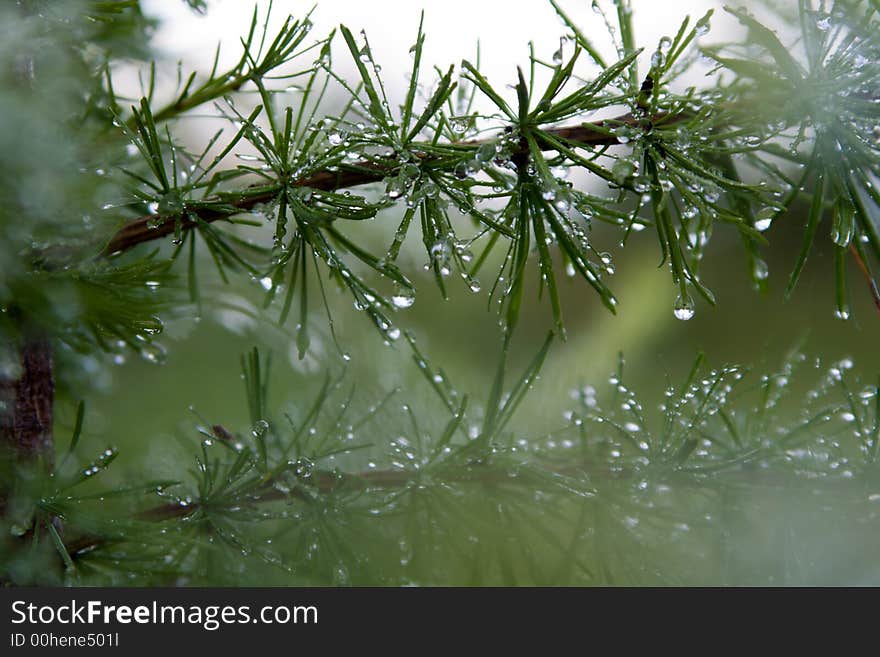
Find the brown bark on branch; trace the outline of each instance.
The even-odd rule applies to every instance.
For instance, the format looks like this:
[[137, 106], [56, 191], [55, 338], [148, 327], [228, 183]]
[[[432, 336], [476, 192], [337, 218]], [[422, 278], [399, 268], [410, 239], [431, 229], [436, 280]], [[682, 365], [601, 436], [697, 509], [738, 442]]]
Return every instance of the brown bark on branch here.
[[[115, 233], [101, 251], [102, 256], [116, 255], [141, 244], [173, 234], [178, 221], [183, 230], [192, 229], [196, 224], [184, 215], [176, 214], [161, 217], [147, 215], [134, 220], [124, 226]], [[292, 186], [309, 187], [324, 191], [330, 191], [379, 182], [385, 177], [393, 173], [399, 165], [394, 160], [386, 167], [374, 162], [363, 161], [335, 172], [325, 171], [292, 182]], [[615, 119], [567, 127], [549, 128], [544, 132], [582, 147], [596, 147], [616, 145], [622, 143], [608, 130], [623, 125], [638, 125], [642, 119], [629, 114]], [[248, 196], [232, 203], [236, 209], [245, 212], [274, 198], [275, 192]], [[205, 209], [195, 212], [201, 221], [209, 223], [227, 218], [231, 215], [225, 211]], [[654, 117], [653, 122], [675, 123], [687, 119], [686, 115], [672, 116], [661, 114]], [[476, 140], [459, 143], [468, 146], [478, 146], [484, 142]], [[547, 146], [546, 150], [552, 150], [552, 146]]]

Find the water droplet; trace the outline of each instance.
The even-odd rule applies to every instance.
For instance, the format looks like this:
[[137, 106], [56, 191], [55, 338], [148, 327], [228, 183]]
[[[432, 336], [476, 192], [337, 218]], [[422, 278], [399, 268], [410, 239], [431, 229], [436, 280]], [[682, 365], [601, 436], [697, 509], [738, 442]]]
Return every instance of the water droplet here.
[[411, 289], [400, 288], [391, 298], [392, 304], [397, 308], [402, 309], [409, 308], [414, 304], [415, 296]]
[[397, 199], [404, 195], [409, 187], [409, 183], [404, 177], [397, 177], [390, 179], [386, 187], [386, 195], [392, 200]]
[[497, 156], [496, 144], [492, 142], [488, 142], [481, 145], [477, 150], [474, 158], [480, 162], [489, 162]]
[[17, 523], [13, 523], [10, 527], [10, 534], [17, 537], [20, 537], [27, 533], [28, 527]]
[[769, 275], [769, 269], [767, 264], [762, 258], [755, 258], [753, 265], [753, 275], [756, 281], [763, 281], [768, 279]]
[[847, 201], [839, 200], [835, 207], [835, 218], [832, 227], [832, 240], [839, 246], [845, 248], [849, 246], [854, 236], [855, 228], [855, 207]]
[[333, 584], [336, 586], [346, 586], [350, 584], [350, 577], [348, 571], [344, 565], [339, 563], [333, 572]]
[[755, 229], [761, 232], [768, 230], [771, 226], [777, 212], [775, 208], [769, 207], [763, 209], [756, 214], [755, 219]]
[[698, 37], [707, 35], [711, 28], [710, 17], [709, 13], [697, 22], [695, 28], [695, 32]]
[[308, 478], [312, 476], [314, 469], [314, 463], [309, 459], [305, 457], [300, 457], [294, 464], [294, 472], [298, 478]]
[[141, 347], [140, 356], [149, 362], [156, 364], [160, 364], [164, 362], [166, 358], [166, 353], [164, 348], [160, 345], [156, 343], [150, 343]]
[[[637, 169], [636, 165], [633, 161], [626, 159], [619, 159], [612, 167], [612, 173], [616, 181], [621, 184], [635, 173]], [[620, 134], [617, 138], [619, 142], [621, 139]]]
[[449, 248], [447, 242], [444, 240], [437, 240], [430, 248], [430, 256], [434, 262], [445, 262], [449, 256]]
[[690, 321], [694, 316], [695, 312], [693, 299], [688, 294], [680, 294], [677, 298], [674, 305], [674, 315], [676, 319], [683, 321]]
[[666, 56], [662, 52], [658, 50], [653, 53], [651, 60], [651, 64], [653, 68], [658, 69], [664, 66], [666, 60]]
[[570, 172], [568, 167], [560, 165], [552, 168], [550, 173], [558, 180], [563, 180], [568, 177]]
[[157, 208], [158, 212], [164, 215], [178, 214], [185, 209], [185, 204], [180, 194], [175, 190], [171, 190], [160, 198]]
[[453, 132], [460, 135], [465, 133], [471, 125], [471, 117], [467, 116], [462, 117], [452, 117], [449, 121], [449, 126]]

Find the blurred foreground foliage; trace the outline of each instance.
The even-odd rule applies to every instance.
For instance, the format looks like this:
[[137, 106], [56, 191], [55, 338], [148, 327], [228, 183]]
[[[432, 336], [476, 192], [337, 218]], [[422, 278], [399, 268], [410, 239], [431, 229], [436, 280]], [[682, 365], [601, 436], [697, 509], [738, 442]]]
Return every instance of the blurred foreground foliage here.
[[[50, 474], [4, 463], [7, 477], [14, 466], [16, 486], [3, 521], [3, 560], [11, 582], [136, 585], [385, 585], [646, 584], [735, 585], [876, 583], [878, 574], [868, 550], [878, 518], [880, 407], [877, 385], [859, 385], [845, 360], [826, 367], [796, 352], [775, 374], [759, 376], [739, 368], [708, 369], [700, 357], [686, 379], [666, 388], [660, 410], [645, 409], [619, 369], [599, 391], [589, 384], [572, 391], [567, 420], [543, 437], [524, 437], [508, 422], [523, 394], [534, 382], [548, 343], [529, 368], [511, 384], [499, 379], [502, 411], [492, 416], [492, 399], [473, 404], [446, 381], [437, 391], [438, 414], [449, 413], [446, 425], [426, 426], [399, 390], [378, 399], [361, 399], [344, 375], [327, 379], [316, 395], [278, 417], [266, 405], [267, 362], [254, 351], [243, 362], [251, 424], [237, 431], [209, 423], [195, 427], [186, 443], [193, 462], [188, 479], [105, 488], [99, 481], [117, 453], [109, 448], [88, 461], [76, 456], [83, 416], [81, 407], [69, 451]], [[815, 381], [806, 397], [788, 392], [792, 377]], [[436, 371], [426, 364], [426, 386], [435, 384]]]

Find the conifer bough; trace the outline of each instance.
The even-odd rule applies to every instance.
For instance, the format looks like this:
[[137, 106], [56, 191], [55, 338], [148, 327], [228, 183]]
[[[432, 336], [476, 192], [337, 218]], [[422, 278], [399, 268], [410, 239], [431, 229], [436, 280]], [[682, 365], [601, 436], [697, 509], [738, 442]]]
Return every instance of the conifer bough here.
[[[617, 42], [620, 60], [610, 66], [560, 7], [555, 7], [570, 31], [550, 65], [533, 55], [529, 81], [520, 70], [515, 107], [465, 60], [458, 89], [448, 69], [421, 110], [416, 105], [424, 33], [418, 29], [410, 87], [398, 115], [392, 113], [365, 35], [360, 44], [347, 28], [341, 28], [361, 77], [356, 87], [338, 78], [329, 65], [329, 40], [322, 43], [319, 59], [294, 77], [307, 79], [299, 107], [277, 112], [275, 98], [260, 76], [271, 67], [295, 60], [310, 23], [288, 22], [264, 57], [244, 57], [231, 73], [216, 75], [194, 92], [190, 76], [176, 100], [153, 114], [147, 101], [133, 111], [131, 138], [151, 161], [157, 181], [139, 194], [152, 213], [127, 224], [106, 243], [103, 254], [116, 254], [141, 243], [222, 220], [270, 203], [276, 218], [275, 254], [268, 281], [295, 280], [296, 272], [286, 272], [298, 245], [332, 268], [341, 259], [334, 246], [337, 222], [370, 218], [392, 202], [405, 198], [410, 209], [386, 256], [350, 249], [356, 258], [411, 292], [409, 280], [393, 264], [414, 216], [421, 215], [428, 253], [445, 293], [442, 274], [457, 266], [469, 282], [502, 237], [509, 245], [499, 279], [507, 269], [509, 284], [493, 287], [505, 302], [508, 325], [515, 325], [518, 294], [533, 236], [556, 244], [569, 266], [597, 290], [612, 311], [617, 303], [602, 278], [607, 265], [585, 235], [591, 221], [607, 221], [629, 233], [652, 222], [679, 293], [676, 316], [692, 316], [692, 290], [715, 303], [699, 276], [699, 263], [716, 220], [732, 224], [743, 236], [756, 286], [766, 285], [766, 267], [758, 252], [766, 231], [819, 179], [831, 186], [836, 202], [818, 202], [788, 287], [794, 289], [823, 214], [832, 215], [831, 233], [841, 264], [848, 249], [877, 297], [874, 270], [880, 248], [876, 223], [877, 193], [872, 183], [877, 170], [876, 94], [869, 63], [876, 59], [877, 38], [870, 31], [873, 7], [865, 24], [855, 21], [856, 5], [848, 5], [835, 23], [803, 21], [807, 66], [795, 60], [773, 33], [743, 11], [728, 9], [748, 30], [752, 61], [727, 55], [732, 48], [702, 51], [717, 62], [716, 76], [729, 70], [738, 76], [730, 86], [675, 94], [668, 87], [694, 62], [692, 42], [707, 31], [712, 11], [691, 27], [686, 20], [675, 38], [661, 40], [643, 77], [638, 70], [638, 52], [631, 43]], [[248, 82], [257, 85], [270, 125], [266, 133], [254, 123], [262, 108], [245, 117], [230, 106], [230, 119], [243, 126], [222, 154], [226, 156], [241, 139], [252, 143], [261, 167], [242, 166], [209, 174], [222, 163], [218, 157], [207, 168], [199, 155], [197, 182], [180, 183], [165, 172], [171, 142], [164, 146], [156, 126]], [[555, 173], [581, 167], [622, 192], [616, 203], [575, 190]], [[333, 80], [351, 93], [345, 113], [317, 121], [308, 96], [319, 96]], [[487, 138], [462, 140], [478, 115], [472, 108], [478, 92], [495, 105], [497, 132]], [[487, 240], [460, 239], [447, 209], [451, 203], [477, 219]], [[550, 249], [537, 246], [541, 275], [551, 297], [557, 328], [563, 329]], [[266, 265], [242, 262], [242, 254], [218, 232], [205, 239], [217, 260], [235, 260], [255, 273]], [[385, 180], [388, 194], [378, 202], [340, 197], [332, 192]], [[262, 180], [245, 189], [212, 193], [224, 180], [254, 173]], [[574, 124], [582, 115], [629, 105], [630, 112], [616, 119]], [[589, 58], [604, 71], [586, 84], [574, 72], [579, 58]], [[474, 264], [462, 263], [453, 251], [477, 243], [484, 249]], [[848, 316], [843, 266], [838, 266], [837, 314]], [[391, 323], [368, 302], [367, 310], [379, 327]], [[301, 203], [310, 191], [331, 192], [318, 203]], [[350, 290], [360, 304], [367, 288], [360, 280]], [[542, 69], [550, 79], [542, 93], [534, 91]], [[486, 200], [507, 205], [503, 210], [478, 208]], [[608, 149], [624, 144], [630, 147], [622, 154]], [[785, 163], [799, 165], [800, 172], [783, 169]], [[289, 220], [297, 227], [286, 240]], [[804, 4], [802, 14], [817, 13]]]
[[[229, 218], [229, 208], [224, 211], [209, 211], [195, 212], [197, 221], [188, 221], [185, 216], [177, 215], [162, 217], [158, 224], [155, 214], [148, 214], [127, 224], [113, 235], [102, 251], [104, 256], [117, 255], [143, 243], [166, 237], [174, 233], [177, 222], [182, 222], [183, 229], [190, 230], [197, 227], [200, 222], [208, 223]], [[335, 172], [327, 171], [319, 172], [307, 178], [289, 181], [291, 187], [304, 187], [324, 191], [333, 191], [381, 182], [389, 176], [399, 174], [400, 163], [392, 159], [385, 166], [380, 162], [364, 161], [351, 165], [350, 169]], [[639, 122], [631, 114], [609, 121], [601, 121], [594, 125], [587, 123], [583, 125], [548, 129], [549, 134], [559, 139], [584, 147], [601, 147], [621, 144], [613, 129], [625, 125], [636, 126]], [[277, 192], [273, 191], [246, 197], [232, 204], [237, 211], [247, 211], [277, 198]], [[463, 144], [476, 148], [493, 142], [473, 140]], [[429, 160], [430, 156], [424, 153], [414, 152], [413, 157]], [[652, 122], [667, 120], [666, 116], [661, 114], [654, 118]], [[673, 117], [670, 122], [684, 119], [680, 117]], [[545, 145], [545, 150], [553, 150], [553, 146]], [[526, 148], [522, 153], [529, 153]]]
[[[426, 77], [422, 61], [425, 32], [419, 24], [405, 98], [389, 99], [366, 35], [338, 29], [357, 70], [353, 81], [340, 76], [330, 56], [336, 32], [310, 43], [311, 19], [290, 17], [273, 33], [256, 9], [236, 65], [221, 71], [218, 55], [208, 76], [180, 68], [173, 98], [159, 103], [161, 73], [153, 63], [142, 72], [140, 98], [119, 96], [111, 74], [118, 59], [144, 56], [149, 23], [134, 0], [86, 0], [48, 7], [36, 1], [3, 8], [4, 107], [19, 122], [1, 135], [23, 189], [4, 189], [11, 205], [0, 224], [2, 432], [11, 453], [1, 501], [13, 541], [1, 554], [15, 583], [41, 579], [15, 557], [26, 543], [38, 560], [43, 545], [71, 583], [113, 581], [123, 573], [154, 582], [181, 574], [203, 580], [216, 541], [285, 571], [296, 583], [381, 581], [381, 551], [353, 556], [346, 528], [370, 531], [378, 547], [427, 518], [426, 555], [444, 530], [422, 490], [435, 484], [478, 506], [502, 489], [538, 491], [528, 512], [520, 502], [493, 506], [495, 528], [506, 526], [515, 507], [581, 582], [611, 577], [572, 555], [581, 541], [596, 560], [603, 551], [583, 534], [557, 541], [549, 528], [561, 507], [597, 517], [635, 482], [698, 488], [712, 499], [726, 499], [754, 469], [772, 469], [771, 481], [841, 472], [845, 479], [874, 471], [880, 440], [880, 394], [848, 378], [846, 362], [833, 365], [791, 427], [773, 415], [796, 361], [761, 379], [753, 406], [736, 396], [745, 372], [735, 368], [706, 371], [701, 359], [680, 388], [669, 388], [655, 431], [618, 371], [610, 410], [599, 412], [594, 388], [579, 390], [561, 440], [532, 446], [509, 427], [512, 416], [537, 377], [552, 338], [507, 392], [505, 361], [534, 259], [557, 333], [564, 334], [557, 265], [589, 284], [613, 313], [619, 305], [607, 282], [615, 268], [592, 231], [598, 221], [618, 230], [624, 245], [632, 233], [652, 228], [675, 287], [674, 315], [686, 321], [695, 314], [695, 295], [715, 303], [699, 268], [716, 223], [729, 224], [742, 239], [754, 285], [764, 288], [769, 273], [760, 253], [768, 230], [804, 204], [810, 209], [787, 291], [793, 292], [816, 239], [829, 238], [835, 255], [836, 315], [849, 318], [845, 262], [852, 256], [880, 306], [875, 270], [880, 264], [880, 7], [875, 0], [797, 1], [799, 35], [793, 48], [746, 10], [726, 8], [747, 32], [743, 42], [700, 48], [712, 11], [646, 49], [638, 48], [629, 0], [598, 3], [578, 20], [551, 0], [566, 32], [550, 59], [531, 53], [509, 89], [492, 85], [469, 60]], [[133, 348], [152, 361], [162, 359], [160, 314], [169, 310], [172, 272], [185, 259], [190, 300], [201, 304], [198, 253], [206, 250], [224, 280], [233, 269], [260, 281], [270, 302], [281, 293], [281, 321], [297, 313], [296, 344], [301, 359], [310, 350], [308, 289], [314, 276], [336, 340], [324, 280], [338, 283], [390, 343], [403, 335], [390, 317], [412, 305], [416, 286], [396, 264], [403, 244], [419, 231], [434, 278], [445, 297], [454, 271], [474, 293], [488, 275], [503, 324], [501, 359], [483, 411], [475, 411], [406, 334], [406, 342], [447, 418], [442, 430], [428, 437], [407, 405], [414, 438], [395, 441], [385, 468], [357, 460], [358, 445], [341, 436], [351, 398], [339, 416], [327, 410], [341, 383], [327, 380], [312, 406], [284, 425], [267, 409], [265, 363], [255, 351], [243, 362], [252, 427], [240, 434], [217, 425], [205, 430], [191, 493], [177, 482], [152, 482], [132, 490], [113, 490], [115, 500], [140, 496], [137, 515], [127, 506], [109, 524], [87, 509], [91, 497], [73, 491], [110, 465], [117, 453], [109, 449], [84, 469], [73, 465], [85, 415], [80, 404], [69, 452], [55, 463], [51, 429], [55, 374], [54, 348], [64, 344], [66, 356]], [[231, 139], [220, 130], [196, 153], [176, 139], [177, 119], [213, 109], [235, 128]], [[289, 561], [243, 531], [243, 509], [272, 530], [289, 531], [291, 512], [301, 531]], [[375, 218], [381, 211], [400, 220], [387, 249], [375, 253], [346, 234], [345, 225]], [[604, 20], [615, 55], [610, 60], [579, 25]], [[680, 90], [682, 75], [709, 59], [712, 83]], [[589, 174], [603, 191], [578, 190], [568, 179], [573, 169]], [[236, 226], [262, 228], [269, 220], [273, 243], [254, 241]], [[173, 249], [145, 253], [136, 246], [171, 236]], [[324, 115], [331, 88], [346, 98], [338, 113]], [[468, 518], [467, 506], [448, 499], [447, 519]], [[616, 528], [628, 540], [647, 507]], [[372, 421], [382, 404], [349, 425], [348, 434]], [[449, 554], [472, 554], [450, 533]], [[330, 465], [339, 454], [352, 459], [349, 473]], [[260, 97], [258, 106], [243, 111], [245, 92]], [[852, 434], [846, 444], [825, 441], [834, 432]], [[34, 193], [38, 181], [51, 181], [53, 194]], [[153, 489], [168, 501], [143, 503]], [[328, 530], [326, 514], [345, 518]]]

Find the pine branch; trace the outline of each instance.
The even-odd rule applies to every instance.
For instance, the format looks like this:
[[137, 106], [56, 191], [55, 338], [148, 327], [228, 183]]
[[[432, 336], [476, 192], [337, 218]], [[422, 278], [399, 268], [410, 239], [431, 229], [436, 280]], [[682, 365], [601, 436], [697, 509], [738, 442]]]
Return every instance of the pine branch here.
[[[203, 209], [189, 209], [185, 216], [175, 214], [158, 217], [152, 213], [131, 221], [117, 231], [100, 251], [100, 257], [117, 256], [135, 247], [182, 231], [191, 230], [198, 225], [191, 217], [196, 216], [199, 221], [210, 224], [231, 217], [229, 210]], [[387, 167], [372, 161], [361, 161], [335, 171], [322, 171], [290, 183], [292, 187], [310, 188], [322, 191], [333, 191], [381, 182], [386, 177], [394, 174], [400, 169], [400, 163], [390, 159]], [[624, 143], [609, 129], [624, 126], [636, 128], [645, 125], [645, 117], [628, 114], [613, 119], [573, 126], [545, 129], [547, 134], [573, 145], [586, 148], [614, 146]], [[850, 250], [869, 289], [876, 308], [880, 313], [880, 292], [875, 279], [854, 244]], [[277, 197], [277, 191], [273, 190], [262, 194], [250, 194], [229, 204], [240, 211], [246, 212]], [[694, 118], [692, 112], [683, 112], [673, 115], [660, 111], [652, 119], [651, 124], [674, 125]], [[485, 140], [467, 140], [456, 144], [476, 148], [489, 142]], [[558, 149], [555, 144], [544, 141], [538, 144], [545, 152]], [[414, 155], [424, 161], [431, 161], [431, 155], [414, 151]], [[523, 144], [521, 156], [528, 153], [528, 146]]]
[[[355, 493], [402, 490], [418, 482], [420, 473], [409, 470], [387, 469], [343, 474], [326, 471], [315, 471], [289, 492], [276, 488], [277, 478], [267, 480], [260, 489], [248, 495], [247, 504], [265, 504], [295, 499], [304, 502], [314, 502], [314, 494], [329, 495], [342, 492]], [[590, 481], [625, 481], [641, 474], [632, 468], [612, 468], [596, 459], [567, 461], [563, 464], [558, 462], [534, 463], [535, 468], [543, 468], [550, 477], [569, 478], [573, 477]], [[434, 474], [434, 480], [442, 480], [446, 486], [459, 483], [499, 484], [510, 481], [510, 474], [504, 469], [476, 463], [463, 467], [450, 467]], [[159, 523], [187, 518], [202, 511], [210, 511], [210, 507], [197, 501], [184, 504], [173, 502], [163, 503], [135, 514], [134, 518], [138, 521]], [[796, 477], [780, 478], [776, 472], [744, 471], [730, 480], [734, 483], [746, 483], [753, 485], [786, 487], [797, 481]], [[64, 543], [73, 560], [115, 540], [106, 537], [85, 534]], [[703, 482], [696, 479], [692, 484], [701, 489]]]
[[[116, 232], [102, 249], [100, 255], [104, 257], [117, 255], [141, 244], [173, 234], [178, 227], [186, 231], [198, 225], [185, 216], [176, 214], [159, 217], [151, 213], [131, 221]], [[391, 159], [387, 167], [368, 161], [358, 162], [335, 172], [325, 171], [289, 183], [294, 187], [307, 187], [323, 191], [331, 191], [380, 182], [387, 176], [395, 173], [400, 167], [400, 162]], [[564, 127], [546, 129], [547, 134], [577, 146], [588, 148], [618, 145], [622, 143], [616, 135], [609, 133], [610, 127], [630, 126], [634, 127], [645, 123], [643, 118], [628, 114], [615, 119]], [[263, 194], [252, 194], [230, 204], [240, 212], [245, 212], [276, 197], [277, 190]], [[206, 224], [229, 218], [230, 212], [210, 209], [189, 211]], [[652, 122], [670, 125], [692, 118], [688, 113], [671, 116], [666, 113], [657, 113]], [[477, 147], [488, 142], [481, 140], [470, 140], [457, 143], [463, 146]], [[539, 145], [546, 151], [555, 150], [555, 145], [546, 142]], [[429, 161], [431, 156], [415, 151], [414, 156]]]

